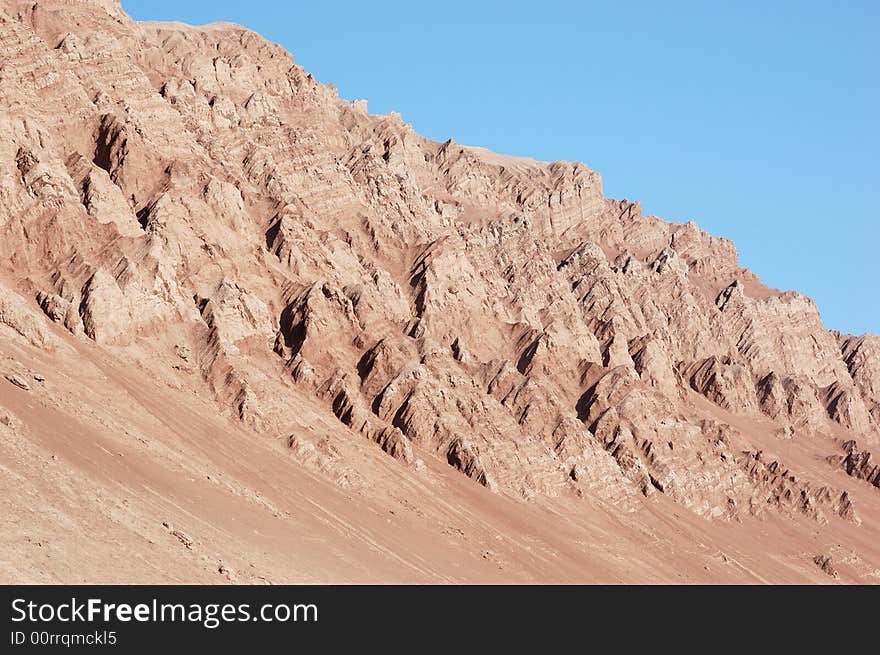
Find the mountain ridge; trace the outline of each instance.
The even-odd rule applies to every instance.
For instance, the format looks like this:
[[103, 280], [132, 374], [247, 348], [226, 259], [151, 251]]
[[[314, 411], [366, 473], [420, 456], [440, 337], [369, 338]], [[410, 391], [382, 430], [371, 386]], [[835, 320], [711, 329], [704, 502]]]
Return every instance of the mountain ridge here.
[[[396, 495], [393, 479], [412, 490], [408, 521], [437, 512], [436, 492], [452, 489], [472, 513], [483, 503], [537, 504], [557, 514], [601, 509], [604, 533], [627, 543], [649, 528], [665, 545], [680, 542], [663, 520], [684, 511], [724, 547], [773, 526], [798, 532], [782, 569], [750, 552], [769, 579], [828, 577], [814, 562], [831, 556], [831, 540], [846, 538], [843, 577], [869, 582], [879, 562], [869, 519], [880, 511], [877, 470], [870, 453], [880, 442], [880, 337], [825, 331], [814, 301], [797, 292], [771, 290], [740, 264], [734, 245], [689, 223], [670, 223], [642, 213], [639, 203], [603, 197], [601, 177], [579, 162], [540, 162], [422, 138], [396, 114], [370, 115], [362, 101], [347, 102], [300, 67], [283, 48], [233, 24], [134, 23], [116, 2], [97, 0], [9, 2], [0, 15], [4, 179], [0, 180], [0, 324], [4, 346], [6, 461], [16, 462], [19, 478], [39, 487], [46, 474], [15, 458], [14, 443], [65, 448], [66, 485], [104, 479], [78, 457], [90, 441], [127, 453], [126, 462], [166, 459], [183, 472], [210, 466], [235, 492], [285, 521], [284, 464], [335, 503], [339, 492], [376, 511], [371, 486]], [[321, 561], [323, 579], [363, 579], [356, 553], [344, 552], [344, 568]], [[382, 557], [398, 561], [407, 542], [373, 523], [359, 533], [382, 533]], [[593, 555], [571, 554], [573, 577], [609, 579]], [[526, 552], [510, 544], [505, 556], [518, 576], [540, 581]], [[244, 450], [230, 454], [186, 404], [217, 414], [209, 424]], [[435, 569], [409, 562], [412, 579], [456, 577], [449, 562]], [[200, 578], [213, 563], [179, 563], [178, 579]], [[54, 386], [43, 353], [51, 353], [66, 374], [66, 387]], [[86, 436], [80, 447], [63, 441], [63, 414]], [[283, 580], [283, 551], [276, 544], [264, 567]], [[829, 543], [804, 558], [800, 553], [816, 528]], [[235, 557], [243, 557], [247, 539], [227, 525]], [[159, 529], [138, 498], [135, 525]], [[274, 477], [269, 485], [249, 461], [249, 447]], [[472, 545], [493, 552], [487, 535], [473, 527]], [[154, 399], [161, 397], [187, 419], [179, 425]], [[27, 512], [7, 490], [11, 517]], [[131, 374], [162, 388], [140, 392]], [[87, 520], [69, 508], [62, 513], [72, 526]], [[461, 579], [487, 579], [474, 564]], [[150, 552], [133, 534], [133, 553]], [[229, 458], [221, 462], [207, 454], [215, 447]], [[217, 514], [188, 513], [209, 524]], [[163, 504], [178, 496], [170, 481]], [[662, 580], [675, 579], [667, 559]], [[113, 499], [120, 491], [94, 483]], [[716, 579], [743, 580], [728, 570]], [[456, 536], [436, 537], [449, 549]], [[83, 369], [82, 390], [71, 374]], [[110, 425], [118, 436], [97, 438]], [[112, 521], [94, 529], [113, 534]], [[306, 496], [296, 508], [308, 517]]]

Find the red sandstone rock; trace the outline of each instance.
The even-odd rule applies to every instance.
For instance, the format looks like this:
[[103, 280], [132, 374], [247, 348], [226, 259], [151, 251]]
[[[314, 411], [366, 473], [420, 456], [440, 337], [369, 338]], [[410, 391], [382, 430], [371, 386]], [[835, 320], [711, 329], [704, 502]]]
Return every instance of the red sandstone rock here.
[[[183, 469], [224, 466], [223, 488], [274, 516], [284, 516], [286, 470], [304, 470], [330, 482], [327, 505], [338, 503], [338, 487], [359, 494], [350, 520], [358, 523], [400, 495], [432, 529], [453, 519], [438, 498], [452, 492], [471, 508], [541, 505], [576, 522], [564, 534], [583, 534], [580, 515], [595, 503], [611, 516], [626, 516], [670, 545], [679, 538], [647, 515], [683, 512], [698, 522], [747, 522], [770, 514], [781, 522], [801, 514], [845, 532], [877, 508], [839, 469], [877, 486], [876, 464], [853, 446], [831, 466], [811, 449], [832, 438], [876, 443], [880, 426], [880, 338], [826, 332], [813, 302], [798, 293], [770, 290], [738, 263], [735, 246], [696, 227], [644, 216], [638, 203], [604, 198], [599, 175], [579, 163], [545, 163], [422, 138], [396, 114], [373, 115], [316, 81], [281, 48], [235, 25], [133, 23], [113, 0], [11, 0], [1, 10], [0, 167], [0, 342], [21, 357], [52, 349], [59, 368], [82, 369], [82, 393], [42, 384], [27, 396], [52, 399], [45, 406], [15, 406], [16, 424], [42, 429], [69, 414], [78, 431], [138, 432], [137, 444], [178, 434], [194, 462], [179, 461], [174, 440], [139, 456], [169, 458]], [[134, 371], [171, 388], [174, 401], [117, 396], [98, 372], [118, 366], [119, 393], [138, 395], [141, 387], [124, 376]], [[610, 542], [620, 535], [627, 557], [640, 558], [627, 522], [603, 527]], [[784, 459], [762, 454], [779, 434], [793, 436]], [[192, 404], [206, 423], [181, 427], [177, 414]], [[420, 542], [454, 549], [453, 529]], [[388, 551], [398, 557], [403, 538], [382, 532]], [[35, 475], [10, 445], [0, 456]], [[510, 550], [527, 579], [530, 564], [518, 545]], [[765, 558], [769, 578], [790, 579]], [[718, 533], [718, 551], [736, 533]], [[267, 487], [255, 470], [274, 470]], [[224, 453], [223, 463], [205, 457], [216, 449]], [[204, 541], [187, 537], [187, 548], [202, 548]], [[331, 510], [298, 507], [319, 517]], [[474, 569], [466, 579], [490, 579]]]

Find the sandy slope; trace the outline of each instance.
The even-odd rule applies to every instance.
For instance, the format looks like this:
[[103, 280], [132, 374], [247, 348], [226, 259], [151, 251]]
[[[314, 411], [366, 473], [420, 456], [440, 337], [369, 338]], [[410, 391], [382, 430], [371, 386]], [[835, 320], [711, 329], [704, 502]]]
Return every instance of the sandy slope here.
[[[812, 561], [815, 554], [833, 553], [842, 581], [877, 582], [877, 546], [866, 531], [838, 520], [821, 527], [805, 519], [752, 519], [733, 525], [709, 522], [677, 507], [659, 494], [635, 514], [623, 514], [598, 502], [582, 499], [551, 503], [517, 501], [495, 495], [428, 457], [425, 472], [405, 470], [375, 447], [351, 436], [344, 441], [345, 455], [366, 484], [348, 491], [311, 473], [293, 461], [286, 446], [217, 416], [215, 410], [188, 390], [157, 384], [148, 371], [122, 364], [89, 343], [75, 342], [76, 358], [54, 358], [18, 342], [14, 336], [2, 332], [3, 368], [42, 373], [47, 379], [27, 393], [3, 381], [0, 413], [14, 415], [23, 424], [13, 433], [6, 428], [0, 443], [2, 515], [0, 578], [7, 582], [380, 582], [559, 582], [833, 582]], [[880, 502], [867, 489], [839, 473], [834, 482], [851, 487], [867, 523], [880, 516]], [[332, 423], [322, 425], [318, 408], [313, 416], [301, 415], [311, 434], [340, 429]]]

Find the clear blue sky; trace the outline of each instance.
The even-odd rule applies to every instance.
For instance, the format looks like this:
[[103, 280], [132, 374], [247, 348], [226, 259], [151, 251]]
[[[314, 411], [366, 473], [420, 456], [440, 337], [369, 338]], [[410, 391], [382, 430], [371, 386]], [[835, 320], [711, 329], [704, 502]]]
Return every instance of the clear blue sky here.
[[123, 0], [123, 7], [136, 19], [179, 20], [196, 25], [223, 19], [244, 25], [285, 46], [320, 81], [334, 83], [344, 99], [366, 98], [373, 113], [397, 111], [423, 135], [442, 141], [448, 138], [508, 154], [582, 161], [602, 174], [607, 196], [640, 200], [645, 211], [673, 221], [695, 220], [708, 231], [735, 240], [743, 262], [771, 286], [802, 291], [817, 301], [827, 327], [853, 333], [880, 332], [880, 215], [880, 128], [880, 1], [840, 2], [783, 1], [761, 2], [614, 2], [487, 2], [451, 0], [440, 2], [293, 2], [262, 0]]

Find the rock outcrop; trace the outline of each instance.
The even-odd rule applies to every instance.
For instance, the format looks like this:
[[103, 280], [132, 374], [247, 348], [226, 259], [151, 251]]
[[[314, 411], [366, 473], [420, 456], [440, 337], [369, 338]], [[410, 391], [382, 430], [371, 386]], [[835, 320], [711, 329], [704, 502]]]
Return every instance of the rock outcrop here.
[[844, 454], [838, 457], [832, 457], [831, 461], [842, 467], [848, 475], [864, 481], [880, 489], [880, 463], [876, 462], [871, 452], [862, 450], [854, 440], [850, 440], [844, 443], [842, 447]]
[[4, 285], [0, 284], [0, 327], [11, 330], [31, 344], [40, 348], [54, 348], [58, 343], [58, 339], [51, 333], [46, 324], [32, 306], [22, 297]]
[[[733, 243], [704, 233], [695, 223], [676, 224], [643, 214], [639, 203], [604, 198], [600, 176], [579, 163], [543, 163], [421, 137], [396, 114], [373, 115], [315, 80], [280, 47], [237, 25], [136, 24], [111, 0], [10, 0], [0, 10], [3, 91], [0, 95], [0, 277], [0, 325], [38, 349], [72, 340], [179, 375], [222, 414], [270, 440], [294, 433], [303, 407], [389, 459], [389, 464], [422, 475], [421, 457], [502, 495], [523, 499], [591, 496], [627, 513], [662, 496], [706, 518], [733, 522], [768, 511], [805, 514], [819, 521], [859, 520], [848, 493], [765, 455], [756, 435], [782, 430], [801, 439], [834, 438], [876, 445], [880, 428], [880, 336], [843, 336], [824, 329], [814, 302], [798, 293], [770, 290], [739, 264]], [[359, 477], [325, 439], [289, 441], [296, 460], [349, 485]], [[877, 466], [853, 445], [836, 465], [877, 487]]]

